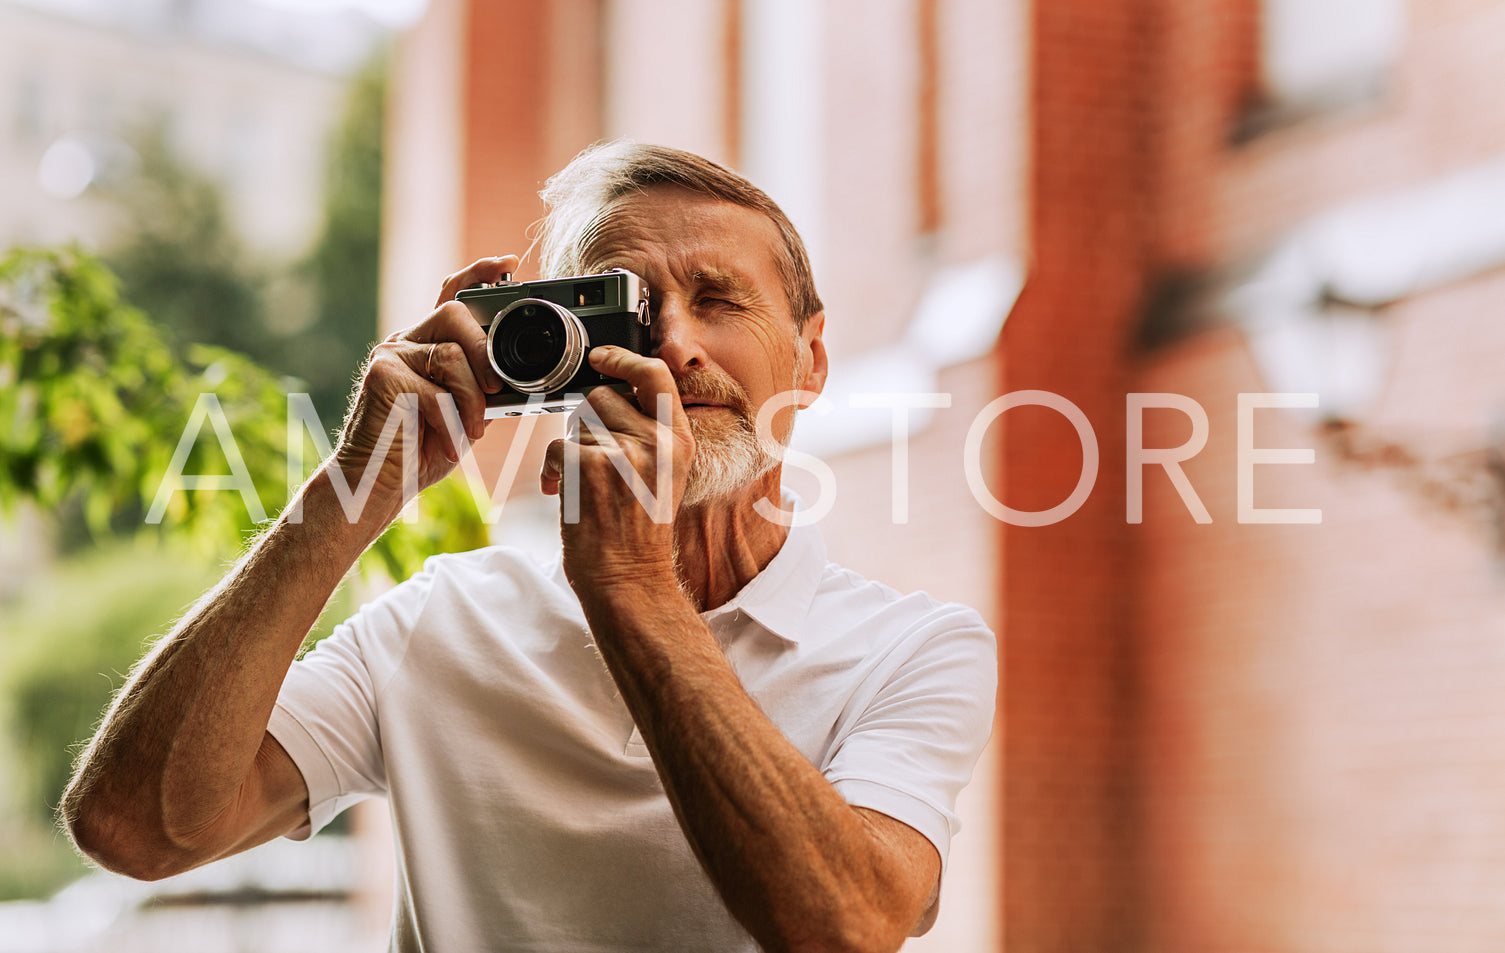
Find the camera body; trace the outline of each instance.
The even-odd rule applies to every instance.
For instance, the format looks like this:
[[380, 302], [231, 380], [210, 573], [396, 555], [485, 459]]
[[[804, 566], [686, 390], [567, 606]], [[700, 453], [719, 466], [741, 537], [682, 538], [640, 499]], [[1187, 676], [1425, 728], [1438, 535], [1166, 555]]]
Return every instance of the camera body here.
[[505, 383], [501, 393], [487, 396], [487, 419], [567, 411], [576, 406], [591, 387], [606, 385], [625, 392], [629, 386], [619, 379], [603, 376], [591, 368], [586, 358], [591, 348], [612, 344], [644, 355], [652, 349], [647, 285], [636, 275], [620, 268], [594, 275], [514, 283], [505, 275], [503, 281], [461, 291], [456, 297], [487, 330], [488, 358]]

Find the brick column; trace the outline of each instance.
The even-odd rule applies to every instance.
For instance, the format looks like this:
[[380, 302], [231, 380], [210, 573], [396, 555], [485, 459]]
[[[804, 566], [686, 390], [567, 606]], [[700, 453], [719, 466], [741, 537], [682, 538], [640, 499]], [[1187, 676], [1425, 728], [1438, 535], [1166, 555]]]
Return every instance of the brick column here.
[[[602, 136], [602, 7], [597, 0], [452, 0], [435, 3], [460, 25], [449, 33], [450, 56], [429, 54], [423, 68], [458, 70], [459, 132], [452, 147], [458, 153], [455, 228], [458, 254], [450, 269], [482, 257], [507, 253], [525, 254], [543, 209], [537, 195], [545, 180], [581, 149]], [[517, 425], [503, 420], [492, 425], [474, 450], [488, 485], [496, 480]], [[517, 480], [531, 489], [544, 444], [559, 428], [539, 425]], [[524, 262], [519, 278], [537, 278], [537, 255]], [[452, 104], [434, 102], [433, 109], [454, 108]]]
[[[1068, 398], [1089, 417], [1095, 432], [1101, 460], [1094, 491], [1080, 511], [1051, 527], [1003, 529], [1004, 678], [1001, 695], [1004, 730], [1004, 943], [1010, 953], [1074, 953], [1134, 950], [1140, 943], [1134, 844], [1133, 706], [1123, 469], [1124, 407], [1131, 335], [1145, 290], [1152, 222], [1147, 127], [1154, 40], [1144, 0], [1059, 0], [1032, 5], [1033, 68], [1029, 235], [1031, 278], [1004, 332], [1001, 360], [1003, 390], [1043, 389]], [[1042, 407], [1010, 410], [1003, 420], [1002, 500], [1017, 510], [1046, 510], [1062, 502], [1076, 485], [1083, 459], [1076, 431], [1060, 414]]]
[[[547, 177], [602, 134], [600, 6], [590, 0], [468, 0], [463, 38], [463, 210], [461, 246], [465, 260], [527, 248], [528, 227], [543, 213], [537, 194]], [[527, 263], [520, 277], [536, 277], [536, 260]]]

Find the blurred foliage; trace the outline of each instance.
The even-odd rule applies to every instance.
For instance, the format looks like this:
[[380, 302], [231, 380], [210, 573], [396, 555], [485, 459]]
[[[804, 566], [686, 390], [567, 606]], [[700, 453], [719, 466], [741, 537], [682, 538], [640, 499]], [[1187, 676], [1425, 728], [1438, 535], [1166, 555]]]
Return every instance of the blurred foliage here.
[[[37, 838], [65, 784], [75, 746], [88, 738], [105, 704], [151, 636], [166, 631], [172, 615], [212, 581], [258, 528], [241, 494], [233, 490], [176, 490], [160, 525], [144, 521], [201, 394], [216, 396], [233, 440], [266, 513], [276, 513], [288, 499], [288, 379], [278, 377], [247, 358], [222, 348], [194, 344], [180, 359], [163, 329], [120, 299], [114, 276], [82, 251], [17, 249], [0, 259], [0, 515], [13, 514], [23, 502], [50, 516], [82, 511], [96, 545], [56, 567], [56, 575], [12, 606], [0, 606], [0, 692], [21, 777], [9, 793], [36, 821], [30, 839], [45, 846], [7, 865], [0, 889], [27, 890], [76, 873], [77, 867], [55, 856], [66, 844]], [[477, 548], [489, 539], [472, 493], [458, 476], [428, 489], [419, 499], [420, 520], [395, 523], [361, 559], [360, 570], [405, 579], [432, 553]], [[182, 470], [185, 475], [230, 473], [229, 463], [212, 425], [200, 429]], [[319, 460], [299, 426], [309, 473]], [[325, 615], [331, 621], [348, 616], [349, 600]]]
[[[111, 535], [115, 518], [141, 515], [150, 507], [199, 393], [215, 393], [266, 511], [275, 513], [286, 494], [286, 386], [272, 374], [232, 351], [203, 345], [190, 347], [188, 360], [179, 360], [166, 335], [141, 312], [121, 302], [110, 271], [81, 252], [15, 249], [0, 261], [0, 478], [0, 510], [11, 512], [22, 499], [32, 501], [46, 512], [57, 512], [68, 502], [80, 503], [90, 529], [98, 538]], [[197, 489], [174, 494], [162, 528], [215, 549], [234, 551], [256, 524], [239, 494]], [[228, 473], [228, 463], [212, 431], [196, 442], [183, 468], [183, 473]]]
[[215, 565], [144, 541], [113, 544], [62, 564], [39, 578], [6, 612], [7, 629], [11, 634], [0, 646], [0, 696], [16, 738], [21, 783], [14, 785], [11, 794], [46, 817], [69, 778], [72, 743], [87, 738], [106, 704], [153, 636], [162, 634], [180, 611], [215, 580]]
[[125, 239], [107, 250], [103, 256], [109, 268], [118, 275], [125, 298], [151, 315], [154, 322], [171, 330], [174, 340], [227, 347], [268, 364], [275, 336], [267, 325], [268, 302], [266, 289], [270, 272], [257, 264], [231, 222], [224, 193], [218, 182], [181, 161], [170, 146], [163, 126], [147, 126], [134, 139], [138, 160], [131, 174], [123, 176], [105, 191], [119, 208]]
[[[15, 249], [0, 257], [0, 517], [27, 505], [51, 520], [57, 541], [73, 554], [47, 571], [19, 599], [0, 604], [0, 768], [17, 768], [0, 791], [0, 897], [37, 896], [80, 872], [80, 863], [53, 828], [51, 813], [68, 775], [75, 747], [90, 735], [109, 698], [151, 638], [169, 629], [172, 616], [209, 585], [259, 527], [238, 490], [175, 489], [159, 525], [145, 520], [202, 394], [214, 396], [262, 510], [274, 515], [287, 500], [289, 438], [303, 440], [304, 477], [317, 465], [319, 449], [302, 429], [289, 434], [288, 393], [309, 392], [324, 428], [337, 434], [353, 379], [376, 335], [384, 64], [378, 59], [353, 82], [344, 119], [330, 142], [324, 221], [318, 240], [303, 258], [277, 266], [257, 261], [235, 231], [220, 185], [175, 158], [159, 129], [139, 138], [135, 172], [111, 185], [127, 227], [104, 263], [76, 249]], [[475, 500], [458, 476], [424, 492], [418, 522], [398, 522], [362, 557], [360, 571], [404, 579], [434, 552], [472, 549], [489, 541]], [[180, 470], [187, 476], [233, 472], [212, 422], [204, 424]], [[353, 608], [343, 588], [310, 638], [318, 638]]]
[[298, 346], [286, 355], [286, 369], [308, 382], [310, 395], [324, 420], [341, 420], [350, 389], [352, 370], [361, 363], [374, 340], [378, 323], [379, 255], [383, 169], [384, 114], [387, 69], [385, 57], [378, 57], [353, 79], [344, 117], [332, 140], [325, 179], [324, 222], [320, 238], [301, 270], [310, 283], [316, 317], [311, 327], [298, 336]]
[[[187, 542], [202, 553], [235, 553], [257, 525], [238, 491], [198, 488], [173, 492], [165, 517], [156, 528], [135, 519], [122, 524], [116, 517], [148, 512], [201, 394], [215, 396], [264, 511], [275, 514], [287, 500], [288, 395], [292, 381], [274, 375], [247, 358], [222, 348], [195, 344], [180, 361], [162, 330], [122, 300], [110, 272], [81, 251], [16, 249], [0, 261], [0, 513], [11, 512], [24, 499], [51, 513], [71, 499], [79, 499], [91, 530], [100, 538], [120, 529], [131, 534], [152, 531]], [[361, 562], [363, 570], [379, 565], [394, 579], [406, 578], [433, 552], [469, 549], [486, 543], [486, 527], [470, 492], [458, 478], [441, 482], [424, 493], [418, 504], [444, 518], [395, 523]], [[213, 426], [204, 425], [183, 467], [183, 474], [230, 474], [230, 466]]]
[[279, 373], [298, 378], [323, 420], [337, 426], [344, 416], [354, 370], [360, 366], [376, 335], [386, 58], [377, 56], [351, 82], [343, 117], [330, 138], [325, 175], [322, 225], [318, 240], [302, 259], [281, 267], [258, 259], [236, 232], [221, 184], [176, 156], [161, 125], [141, 129], [134, 144], [139, 162], [107, 190], [123, 221], [122, 237], [102, 255], [106, 263], [120, 278], [123, 297], [172, 331], [175, 340], [230, 348]]
[[[5, 797], [34, 821], [34, 831], [50, 829], [53, 812], [69, 776], [75, 751], [92, 733], [105, 706], [152, 640], [170, 628], [175, 617], [217, 578], [222, 568], [160, 540], [143, 537], [113, 542], [56, 566], [3, 611], [7, 637], [0, 641], [0, 724], [5, 727], [16, 771]], [[78, 875], [84, 868], [61, 838], [14, 835], [8, 863], [0, 871], [0, 899], [43, 894]], [[308, 639], [320, 639], [355, 608], [347, 586], [340, 588]]]
[[6, 852], [0, 866], [0, 901], [41, 899], [93, 870], [83, 859], [63, 844], [61, 834], [41, 830], [35, 827], [2, 831], [6, 841]]

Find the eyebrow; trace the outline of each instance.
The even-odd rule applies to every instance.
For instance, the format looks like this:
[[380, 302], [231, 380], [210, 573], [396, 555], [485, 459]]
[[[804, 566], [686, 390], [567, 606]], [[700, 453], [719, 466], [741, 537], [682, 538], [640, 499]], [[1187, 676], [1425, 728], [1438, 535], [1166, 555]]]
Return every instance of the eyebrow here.
[[746, 278], [736, 273], [712, 269], [710, 270], [696, 270], [691, 277], [703, 286], [711, 290], [739, 297], [756, 297], [757, 288]]

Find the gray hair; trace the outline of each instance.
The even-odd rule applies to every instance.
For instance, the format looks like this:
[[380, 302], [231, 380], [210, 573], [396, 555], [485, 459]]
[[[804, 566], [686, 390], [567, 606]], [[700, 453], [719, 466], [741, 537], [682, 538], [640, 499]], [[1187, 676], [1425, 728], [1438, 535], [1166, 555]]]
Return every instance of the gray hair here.
[[539, 237], [541, 273], [548, 279], [583, 273], [590, 239], [610, 206], [625, 195], [661, 184], [680, 187], [762, 213], [774, 223], [782, 239], [776, 263], [796, 327], [801, 329], [808, 318], [823, 310], [804, 243], [785, 214], [771, 198], [744, 177], [712, 161], [683, 150], [620, 139], [590, 145], [548, 181], [540, 194], [548, 208]]

